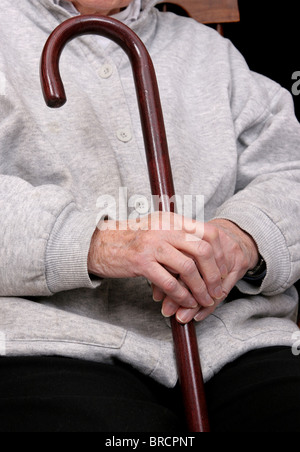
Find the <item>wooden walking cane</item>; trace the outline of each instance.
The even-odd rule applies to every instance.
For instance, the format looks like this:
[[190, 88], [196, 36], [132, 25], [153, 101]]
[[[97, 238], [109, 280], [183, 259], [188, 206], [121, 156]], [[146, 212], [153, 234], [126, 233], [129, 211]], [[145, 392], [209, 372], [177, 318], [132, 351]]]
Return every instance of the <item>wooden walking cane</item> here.
[[[132, 30], [117, 20], [108, 17], [94, 16], [80, 16], [67, 20], [56, 28], [47, 41], [41, 58], [41, 79], [45, 101], [49, 107], [56, 108], [60, 107], [67, 101], [59, 70], [59, 59], [65, 45], [71, 40], [79, 36], [87, 34], [97, 34], [110, 39], [122, 47], [130, 59], [133, 70], [144, 140], [152, 194], [160, 199], [158, 208], [163, 211], [172, 212], [175, 206], [169, 200], [175, 195], [163, 117], [156, 77], [152, 61], [143, 43]], [[186, 325], [179, 324], [174, 316], [171, 321], [179, 378], [181, 386], [188, 427], [190, 432], [208, 432], [209, 428], [203, 381], [198, 349], [197, 340], [193, 321]]]

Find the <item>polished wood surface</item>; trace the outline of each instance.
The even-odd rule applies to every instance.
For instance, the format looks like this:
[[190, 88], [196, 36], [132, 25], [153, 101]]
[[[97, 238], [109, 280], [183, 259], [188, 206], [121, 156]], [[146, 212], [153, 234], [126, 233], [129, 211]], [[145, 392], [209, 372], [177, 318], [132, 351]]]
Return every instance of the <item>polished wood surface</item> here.
[[177, 364], [179, 378], [185, 409], [185, 415], [190, 432], [210, 432], [209, 420], [206, 402], [205, 391], [198, 348], [197, 339], [193, 322], [185, 325], [180, 325], [176, 320], [174, 316], [171, 321]]
[[[161, 1], [160, 3], [177, 5], [183, 8], [187, 12], [189, 16], [202, 23], [207, 24], [221, 24], [231, 22], [237, 22], [240, 20], [240, 16], [238, 4], [238, 0], [170, 0], [166, 1]], [[168, 10], [168, 6], [166, 6], [166, 10]]]
[[[175, 194], [163, 117], [156, 77], [151, 59], [145, 47], [135, 33], [123, 24], [109, 17], [85, 16], [79, 16], [70, 19], [58, 26], [48, 39], [43, 52], [41, 62], [41, 81], [45, 100], [48, 106], [54, 108], [61, 107], [66, 101], [66, 96], [59, 70], [59, 59], [64, 47], [70, 40], [85, 34], [98, 34], [110, 39], [120, 45], [127, 54], [132, 65], [144, 138], [151, 189], [153, 195], [157, 195], [163, 200], [158, 206], [160, 210], [172, 212], [175, 205], [169, 201]], [[204, 388], [196, 335], [193, 321], [187, 325], [180, 325], [174, 317], [171, 321], [179, 378], [181, 385], [188, 426], [191, 432], [209, 432], [209, 426], [205, 400]]]

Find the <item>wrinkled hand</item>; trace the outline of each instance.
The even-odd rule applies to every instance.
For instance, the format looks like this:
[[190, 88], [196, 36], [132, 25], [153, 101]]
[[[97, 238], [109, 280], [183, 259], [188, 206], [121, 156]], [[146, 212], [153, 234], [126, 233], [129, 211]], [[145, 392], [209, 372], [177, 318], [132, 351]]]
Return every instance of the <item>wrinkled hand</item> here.
[[139, 220], [131, 220], [120, 222], [104, 221], [99, 224], [92, 238], [88, 260], [88, 272], [104, 278], [123, 278], [143, 276], [153, 283], [153, 298], [157, 301], [163, 301], [162, 314], [167, 317], [176, 314], [178, 321], [186, 323], [193, 319], [201, 320], [211, 313], [220, 302], [224, 300], [237, 281], [243, 277], [247, 270], [255, 266], [258, 259], [258, 251], [252, 238], [229, 221], [217, 220], [207, 223], [196, 222], [176, 214], [162, 213], [157, 212]]
[[[222, 274], [222, 295], [214, 297], [215, 304], [210, 307], [200, 307], [193, 309], [185, 309], [182, 307], [178, 309], [169, 296], [164, 297], [162, 312], [167, 317], [176, 314], [177, 320], [183, 323], [187, 323], [193, 319], [197, 321], [201, 321], [211, 314], [220, 303], [225, 300], [230, 292], [239, 280], [242, 279], [246, 272], [256, 266], [259, 258], [259, 254], [257, 246], [252, 237], [242, 230], [235, 224], [227, 220], [212, 220], [204, 225], [204, 229], [203, 240], [207, 242], [211, 247], [210, 252], [214, 252], [213, 240], [220, 244], [226, 268], [226, 275]], [[158, 288], [154, 288], [155, 297], [158, 298], [162, 296]]]

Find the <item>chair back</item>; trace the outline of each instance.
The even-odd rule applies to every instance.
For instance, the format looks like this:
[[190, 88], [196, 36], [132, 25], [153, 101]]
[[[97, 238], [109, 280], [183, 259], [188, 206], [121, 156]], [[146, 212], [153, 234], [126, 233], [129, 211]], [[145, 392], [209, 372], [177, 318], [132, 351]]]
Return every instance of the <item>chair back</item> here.
[[240, 20], [240, 15], [238, 3], [238, 0], [169, 0], [168, 2], [164, 1], [159, 2], [158, 6], [161, 11], [171, 11], [175, 13], [191, 17], [204, 24], [216, 24], [219, 32], [223, 35], [222, 24], [226, 23], [239, 22]]

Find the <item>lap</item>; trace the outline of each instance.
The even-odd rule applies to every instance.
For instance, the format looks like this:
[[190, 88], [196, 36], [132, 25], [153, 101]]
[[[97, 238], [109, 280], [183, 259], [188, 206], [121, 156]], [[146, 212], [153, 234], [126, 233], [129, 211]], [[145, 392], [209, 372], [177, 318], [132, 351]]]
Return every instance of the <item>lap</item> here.
[[211, 427], [213, 431], [242, 432], [267, 432], [300, 431], [300, 357], [294, 356], [290, 347], [271, 347], [250, 352], [223, 368], [206, 386], [206, 392], [210, 415]]
[[[0, 432], [53, 432], [57, 431], [70, 432], [161, 432], [176, 433], [185, 431], [180, 393], [178, 388], [168, 389], [122, 364], [108, 365], [64, 358], [52, 357], [12, 358], [0, 357]], [[205, 385], [212, 432], [235, 432], [300, 431], [300, 358], [293, 355], [289, 347], [274, 347], [252, 351], [226, 366]]]
[[166, 388], [143, 376], [129, 367], [121, 365], [108, 365], [72, 359], [52, 357], [43, 357], [21, 358], [0, 358], [0, 431], [19, 432], [51, 432], [55, 431], [74, 432], [125, 432], [178, 431], [181, 427], [181, 421], [172, 407], [173, 399]]

